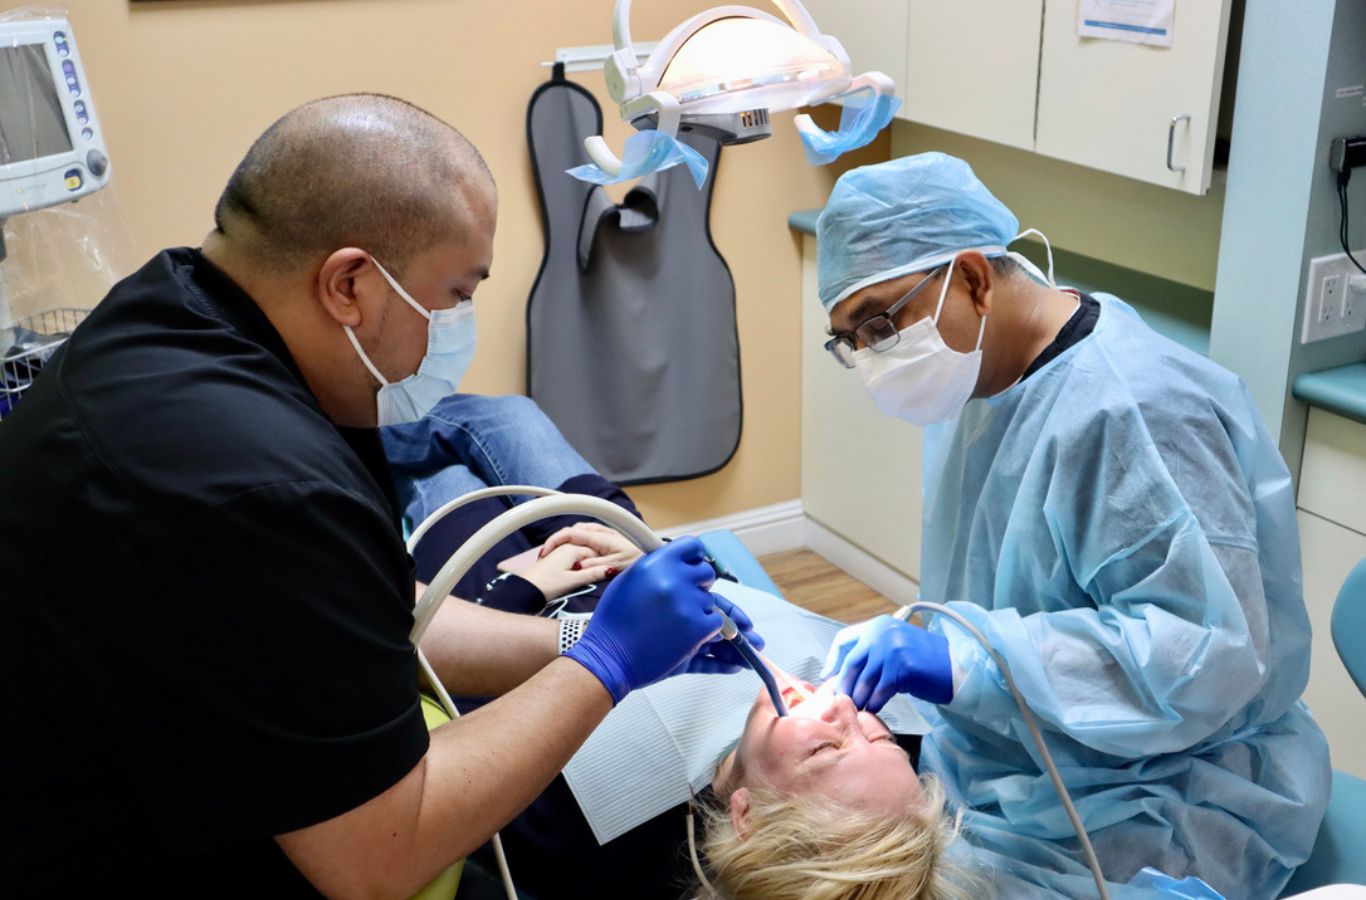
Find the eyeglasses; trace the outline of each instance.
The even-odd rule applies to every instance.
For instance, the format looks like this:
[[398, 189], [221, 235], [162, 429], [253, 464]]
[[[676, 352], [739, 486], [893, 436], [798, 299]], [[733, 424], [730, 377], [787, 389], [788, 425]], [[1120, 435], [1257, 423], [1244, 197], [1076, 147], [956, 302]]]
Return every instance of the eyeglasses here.
[[854, 356], [860, 342], [876, 353], [887, 352], [901, 340], [893, 318], [920, 292], [937, 277], [944, 266], [930, 270], [929, 274], [885, 311], [862, 322], [851, 332], [837, 334], [824, 344], [824, 348], [847, 370], [855, 367]]

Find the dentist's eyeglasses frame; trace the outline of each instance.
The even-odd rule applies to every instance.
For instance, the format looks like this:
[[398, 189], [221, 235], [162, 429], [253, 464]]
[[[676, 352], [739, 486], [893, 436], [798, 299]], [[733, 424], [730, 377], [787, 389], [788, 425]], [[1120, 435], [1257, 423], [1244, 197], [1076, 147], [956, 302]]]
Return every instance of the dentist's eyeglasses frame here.
[[935, 280], [946, 266], [942, 265], [929, 271], [925, 277], [886, 310], [860, 323], [853, 331], [837, 334], [824, 343], [824, 348], [847, 370], [855, 367], [854, 355], [857, 351], [859, 342], [876, 353], [885, 352], [896, 346], [901, 338], [893, 318], [929, 284]]

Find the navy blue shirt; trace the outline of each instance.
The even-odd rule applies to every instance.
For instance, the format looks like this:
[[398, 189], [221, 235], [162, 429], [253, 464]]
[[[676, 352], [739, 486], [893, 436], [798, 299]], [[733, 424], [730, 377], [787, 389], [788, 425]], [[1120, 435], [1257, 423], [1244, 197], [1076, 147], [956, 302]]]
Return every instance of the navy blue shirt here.
[[1079, 306], [1062, 327], [1054, 339], [1031, 363], [1021, 377], [1022, 382], [1054, 359], [1092, 333], [1098, 321], [1100, 308], [1098, 301], [1086, 294], [1078, 294]]
[[279, 335], [252, 299], [193, 248], [164, 251], [114, 289], [60, 349], [0, 432], [0, 701], [8, 735], [0, 744], [0, 878], [7, 896], [82, 893], [258, 897], [314, 894], [271, 838], [351, 810], [393, 785], [422, 758], [428, 741], [418, 702], [416, 663], [408, 638], [413, 601], [412, 564], [402, 544], [388, 472], [376, 431], [337, 429], [319, 407]]

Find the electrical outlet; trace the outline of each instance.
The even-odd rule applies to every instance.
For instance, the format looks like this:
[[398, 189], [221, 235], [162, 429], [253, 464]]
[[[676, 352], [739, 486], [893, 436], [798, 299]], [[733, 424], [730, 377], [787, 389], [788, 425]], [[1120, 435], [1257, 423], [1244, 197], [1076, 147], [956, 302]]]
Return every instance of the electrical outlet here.
[[1324, 323], [1330, 322], [1341, 313], [1344, 276], [1335, 274], [1323, 278], [1321, 284], [1319, 322]]
[[[1310, 343], [1359, 331], [1366, 330], [1366, 296], [1355, 289], [1359, 281], [1352, 277], [1362, 275], [1346, 254], [1336, 254], [1310, 260], [1302, 327], [1301, 343]], [[1366, 259], [1366, 250], [1354, 252], [1357, 259]]]

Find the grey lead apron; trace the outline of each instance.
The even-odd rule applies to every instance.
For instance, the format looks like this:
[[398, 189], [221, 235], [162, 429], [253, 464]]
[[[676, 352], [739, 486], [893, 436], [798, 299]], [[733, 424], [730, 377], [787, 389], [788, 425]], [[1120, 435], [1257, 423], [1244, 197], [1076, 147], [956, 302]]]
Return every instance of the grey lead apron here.
[[544, 223], [545, 255], [527, 304], [527, 392], [563, 432], [569, 443], [608, 479], [626, 485], [687, 479], [715, 472], [731, 460], [739, 441], [743, 416], [733, 279], [711, 238], [707, 216], [720, 148], [713, 139], [689, 134], [680, 138], [707, 158], [712, 169], [702, 191], [697, 189], [684, 165], [643, 178], [617, 206], [601, 188], [567, 176], [566, 169], [588, 162], [582, 139], [602, 131], [601, 109], [589, 91], [566, 80], [558, 66], [553, 79], [537, 88], [527, 108], [528, 140]]

